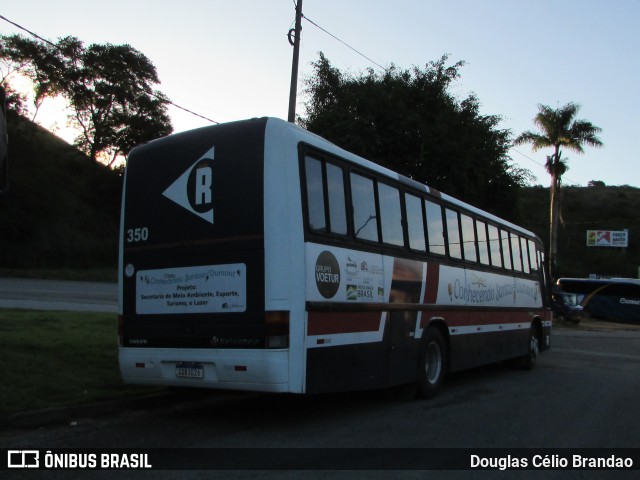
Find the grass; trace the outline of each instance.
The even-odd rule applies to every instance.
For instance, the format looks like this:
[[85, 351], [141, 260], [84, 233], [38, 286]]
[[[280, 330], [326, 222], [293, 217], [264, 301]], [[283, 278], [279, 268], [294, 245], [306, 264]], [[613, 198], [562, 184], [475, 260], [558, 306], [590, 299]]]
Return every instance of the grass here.
[[68, 405], [74, 405], [158, 390], [124, 385], [120, 378], [117, 356], [117, 318], [115, 314], [105, 313], [59, 312], [14, 310], [0, 310], [0, 377], [2, 381], [0, 388], [0, 413], [5, 414]]

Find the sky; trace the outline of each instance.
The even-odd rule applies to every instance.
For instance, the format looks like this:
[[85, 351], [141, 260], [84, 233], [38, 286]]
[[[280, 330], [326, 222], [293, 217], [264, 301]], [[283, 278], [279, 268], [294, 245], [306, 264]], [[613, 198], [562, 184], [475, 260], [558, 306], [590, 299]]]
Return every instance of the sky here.
[[[570, 168], [563, 178], [566, 185], [586, 185], [594, 179], [610, 185], [640, 186], [640, 155], [634, 146], [640, 122], [640, 0], [303, 0], [303, 14], [309, 19], [370, 59], [363, 57], [304, 19], [302, 25], [297, 113], [304, 115], [304, 79], [313, 73], [312, 65], [321, 50], [336, 68], [356, 75], [370, 68], [381, 71], [377, 64], [402, 68], [422, 67], [448, 53], [450, 63], [465, 61], [453, 90], [460, 100], [474, 92], [481, 104], [481, 114], [501, 116], [500, 128], [511, 130], [514, 137], [527, 130], [536, 130], [533, 121], [540, 103], [555, 108], [573, 101], [581, 106], [578, 116], [601, 128], [602, 149], [586, 147], [584, 154], [563, 151]], [[67, 0], [21, 0], [1, 4], [0, 15], [50, 40], [72, 35], [87, 43], [129, 44], [146, 55], [156, 67], [162, 84], [156, 87], [177, 104], [219, 123], [267, 115], [287, 119], [293, 50], [286, 34], [294, 26], [295, 0], [112, 0], [108, 2]], [[532, 183], [547, 186], [550, 179], [543, 166], [551, 150], [534, 152], [526, 144], [509, 151], [514, 164], [529, 170], [537, 179]], [[169, 112], [176, 132], [209, 125], [208, 121], [170, 106]], [[65, 127], [59, 106], [50, 101], [37, 116], [43, 127]], [[0, 34], [26, 33], [0, 19]]]

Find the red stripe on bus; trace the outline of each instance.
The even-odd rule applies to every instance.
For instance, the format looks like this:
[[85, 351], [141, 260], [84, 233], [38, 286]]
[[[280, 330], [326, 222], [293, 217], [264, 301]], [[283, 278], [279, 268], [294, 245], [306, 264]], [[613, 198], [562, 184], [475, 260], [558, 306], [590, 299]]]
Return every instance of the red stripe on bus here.
[[308, 336], [348, 333], [377, 332], [379, 329], [382, 316], [382, 312], [309, 312], [308, 317]]
[[424, 328], [432, 318], [443, 318], [449, 327], [480, 325], [509, 324], [529, 324], [532, 320], [528, 311], [493, 311], [489, 310], [480, 312], [476, 311], [462, 310], [459, 311], [447, 309], [449, 310], [431, 310], [423, 313], [421, 320], [421, 327]]
[[439, 283], [439, 264], [435, 262], [428, 262], [427, 264], [426, 283], [424, 303], [427, 304], [435, 304], [437, 300], [438, 287]]

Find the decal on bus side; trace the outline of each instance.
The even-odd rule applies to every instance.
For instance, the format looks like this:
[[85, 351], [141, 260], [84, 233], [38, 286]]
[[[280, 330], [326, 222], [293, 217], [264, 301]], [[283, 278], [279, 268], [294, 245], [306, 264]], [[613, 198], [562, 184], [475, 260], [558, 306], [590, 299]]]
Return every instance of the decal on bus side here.
[[440, 278], [436, 304], [445, 305], [499, 307], [542, 308], [542, 297], [538, 281], [493, 273], [475, 271], [458, 267], [440, 266]]
[[[389, 301], [389, 297], [393, 268], [393, 258], [371, 253], [337, 248], [332, 248], [330, 252], [326, 246], [311, 244], [307, 244], [306, 252], [307, 278], [306, 299], [313, 301], [358, 302], [372, 302], [379, 303]], [[389, 273], [385, 278], [385, 268]]]
[[182, 207], [206, 221], [212, 224], [214, 223], [214, 213], [212, 195], [213, 174], [212, 170], [211, 163], [215, 158], [215, 147], [213, 146], [197, 160], [177, 179], [163, 192], [163, 195]]

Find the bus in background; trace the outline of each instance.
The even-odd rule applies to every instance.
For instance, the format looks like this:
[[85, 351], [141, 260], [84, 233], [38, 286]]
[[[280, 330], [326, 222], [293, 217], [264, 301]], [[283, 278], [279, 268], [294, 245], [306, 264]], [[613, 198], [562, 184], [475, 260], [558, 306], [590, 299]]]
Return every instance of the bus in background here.
[[131, 383], [309, 394], [379, 388], [415, 382], [422, 397], [433, 397], [440, 390], [446, 373], [513, 358], [532, 368], [540, 351], [550, 348], [551, 321], [541, 242], [533, 233], [346, 151], [296, 125], [269, 117], [211, 126], [158, 139], [133, 150], [128, 157], [122, 203], [119, 286], [119, 364], [124, 381]]
[[580, 306], [589, 317], [606, 320], [640, 324], [640, 280], [623, 278], [601, 279], [571, 278], [559, 278], [554, 287], [554, 292], [558, 292], [563, 298], [567, 298], [576, 305]]

